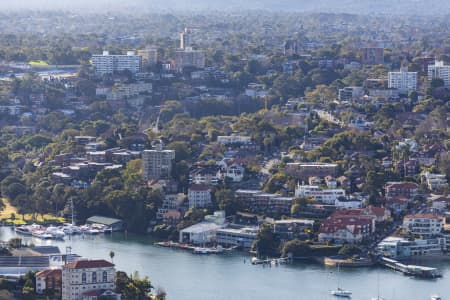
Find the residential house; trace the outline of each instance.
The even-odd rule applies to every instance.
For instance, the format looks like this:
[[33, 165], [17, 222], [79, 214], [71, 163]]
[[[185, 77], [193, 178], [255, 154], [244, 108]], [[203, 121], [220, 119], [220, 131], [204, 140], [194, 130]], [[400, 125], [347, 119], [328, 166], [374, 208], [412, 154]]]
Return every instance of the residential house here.
[[235, 192], [235, 196], [237, 200], [244, 204], [245, 207], [249, 212], [257, 214], [272, 214], [270, 213], [279, 214], [290, 214], [291, 208], [293, 201], [293, 197], [283, 197], [279, 195], [266, 193], [260, 190], [246, 190], [240, 189]]
[[374, 226], [374, 218], [370, 216], [349, 216], [333, 215], [323, 221], [319, 230], [318, 238], [320, 242], [328, 242], [333, 241], [338, 244], [347, 243], [351, 243], [353, 244], [360, 243], [371, 236], [375, 229]]
[[295, 197], [310, 197], [319, 202], [326, 204], [334, 205], [337, 199], [341, 197], [345, 198], [346, 196], [345, 190], [341, 189], [323, 189], [318, 186], [306, 185], [297, 185], [295, 192]]
[[435, 174], [428, 172], [423, 172], [421, 178], [423, 183], [425, 183], [430, 191], [439, 191], [443, 189], [448, 188], [448, 184], [447, 180], [446, 175], [442, 174]]

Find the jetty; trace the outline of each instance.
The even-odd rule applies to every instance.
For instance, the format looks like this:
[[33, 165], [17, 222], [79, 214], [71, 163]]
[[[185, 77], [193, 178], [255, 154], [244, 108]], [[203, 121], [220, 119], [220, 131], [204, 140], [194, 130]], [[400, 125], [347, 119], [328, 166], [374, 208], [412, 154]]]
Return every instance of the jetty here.
[[382, 257], [378, 260], [380, 264], [386, 267], [402, 273], [405, 275], [423, 278], [437, 278], [442, 277], [442, 275], [437, 268], [413, 265], [407, 265], [393, 259], [391, 259], [386, 257]]
[[292, 262], [292, 258], [291, 257], [281, 258], [276, 258], [268, 259], [270, 258], [264, 259], [258, 259], [257, 257], [253, 257], [251, 260], [251, 264], [256, 265], [269, 265], [273, 266], [276, 265], [287, 264]]

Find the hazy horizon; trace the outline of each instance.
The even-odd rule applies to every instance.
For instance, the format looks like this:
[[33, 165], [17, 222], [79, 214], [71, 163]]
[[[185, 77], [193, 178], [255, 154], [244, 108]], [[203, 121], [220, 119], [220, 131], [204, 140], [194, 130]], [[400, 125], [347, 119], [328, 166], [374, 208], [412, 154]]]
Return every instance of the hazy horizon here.
[[395, 1], [387, 0], [380, 0], [376, 1], [370, 0], [318, 0], [314, 1], [304, 0], [249, 0], [244, 2], [239, 0], [218, 1], [214, 0], [195, 0], [191, 1], [181, 0], [93, 0], [19, 0], [14, 2], [0, 2], [0, 9], [4, 11], [37, 10], [60, 10], [93, 13], [123, 12], [130, 13], [145, 13], [167, 11], [203, 11], [226, 10], [230, 11], [243, 9], [248, 10], [290, 11], [301, 12], [327, 12], [361, 14], [394, 14], [429, 15], [434, 14], [445, 15], [450, 13], [450, 1], [442, 0], [399, 0]]

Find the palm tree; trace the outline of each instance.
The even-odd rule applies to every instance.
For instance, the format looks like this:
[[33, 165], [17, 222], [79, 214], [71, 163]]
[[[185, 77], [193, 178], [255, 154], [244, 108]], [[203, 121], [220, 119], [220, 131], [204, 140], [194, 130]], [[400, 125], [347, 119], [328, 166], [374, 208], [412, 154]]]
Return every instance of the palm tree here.
[[111, 258], [111, 262], [113, 262], [113, 259], [115, 255], [114, 251], [111, 250], [109, 254], [110, 258]]

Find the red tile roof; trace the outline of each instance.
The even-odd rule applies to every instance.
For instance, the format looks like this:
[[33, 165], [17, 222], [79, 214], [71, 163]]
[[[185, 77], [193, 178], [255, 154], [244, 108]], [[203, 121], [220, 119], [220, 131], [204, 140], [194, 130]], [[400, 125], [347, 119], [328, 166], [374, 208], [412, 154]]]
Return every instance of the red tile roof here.
[[77, 260], [77, 261], [70, 263], [66, 264], [65, 266], [66, 268], [75, 269], [80, 269], [97, 268], [110, 267], [114, 267], [115, 265], [105, 260]]
[[51, 276], [62, 276], [62, 270], [60, 269], [47, 269], [49, 270], [44, 270], [37, 273], [35, 274], [36, 278], [45, 278]]

